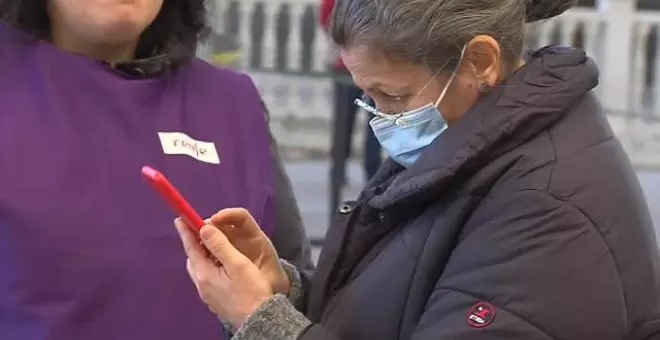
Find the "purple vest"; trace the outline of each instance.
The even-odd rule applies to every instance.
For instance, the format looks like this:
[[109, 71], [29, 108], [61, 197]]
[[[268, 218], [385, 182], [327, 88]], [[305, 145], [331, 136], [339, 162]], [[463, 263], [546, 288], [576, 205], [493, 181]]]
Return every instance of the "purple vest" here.
[[150, 165], [163, 172], [201, 214], [206, 217], [225, 207], [246, 207], [268, 232], [273, 224], [273, 184], [264, 112], [256, 89], [248, 77], [228, 70], [217, 69], [197, 59], [167, 76], [149, 79], [127, 79], [97, 61], [64, 52], [45, 42], [16, 40], [19, 33], [0, 27], [0, 206], [0, 339], [41, 340], [219, 340], [223, 326], [201, 301], [185, 270], [185, 257], [172, 223], [175, 215], [140, 175], [142, 165]]

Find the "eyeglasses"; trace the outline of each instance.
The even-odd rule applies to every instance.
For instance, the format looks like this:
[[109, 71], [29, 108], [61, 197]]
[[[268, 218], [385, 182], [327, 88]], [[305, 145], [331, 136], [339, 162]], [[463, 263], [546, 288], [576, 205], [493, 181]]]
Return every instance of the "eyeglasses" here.
[[403, 115], [403, 113], [395, 114], [390, 114], [382, 112], [372, 105], [368, 103], [373, 102], [367, 95], [363, 93], [360, 98], [356, 98], [354, 101], [355, 104], [369, 113], [386, 119], [395, 121]]
[[388, 114], [381, 111], [376, 108], [368, 103], [373, 101], [364, 93], [360, 98], [356, 98], [354, 101], [355, 104], [369, 113], [376, 116], [381, 117], [387, 120], [392, 121], [397, 125], [404, 126], [404, 122], [399, 119], [403, 117], [404, 113], [394, 114]]

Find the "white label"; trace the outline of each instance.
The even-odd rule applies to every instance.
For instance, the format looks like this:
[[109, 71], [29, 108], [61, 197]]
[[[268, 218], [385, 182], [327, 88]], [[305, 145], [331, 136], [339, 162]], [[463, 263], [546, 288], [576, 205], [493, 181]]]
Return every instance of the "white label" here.
[[178, 132], [157, 132], [162, 145], [163, 151], [165, 154], [176, 155], [187, 155], [203, 162], [214, 164], [220, 164], [220, 160], [214, 144], [213, 142], [197, 141], [184, 133]]

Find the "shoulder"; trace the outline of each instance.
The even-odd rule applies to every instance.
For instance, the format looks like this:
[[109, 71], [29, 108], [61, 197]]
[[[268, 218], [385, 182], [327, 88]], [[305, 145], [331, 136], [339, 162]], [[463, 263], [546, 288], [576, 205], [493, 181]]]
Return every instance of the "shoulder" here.
[[[584, 249], [604, 248], [611, 253], [618, 266], [634, 266], [633, 262], [624, 264], [623, 252], [633, 256], [651, 269], [649, 259], [655, 255], [655, 237], [648, 207], [635, 172], [623, 148], [613, 132], [598, 102], [592, 94], [588, 94], [576, 103], [568, 115], [551, 127], [517, 148], [497, 158], [486, 168], [503, 169], [475, 212], [479, 219], [510, 219], [512, 223], [505, 223], [504, 227], [510, 231], [514, 228], [525, 228], [546, 221], [540, 230], [548, 231], [554, 228], [555, 241], [572, 239], [583, 243]], [[574, 237], [573, 233], [579, 230], [581, 237]]]
[[248, 92], [256, 96], [257, 90], [253, 81], [247, 74], [227, 68], [215, 66], [199, 58], [194, 58], [188, 65], [184, 66], [184, 70], [187, 77], [191, 77], [201, 86], [214, 86], [216, 90], [235, 92]]
[[15, 35], [15, 30], [14, 30], [9, 26], [5, 23], [0, 20], [0, 44], [6, 44], [11, 37]]
[[[489, 198], [505, 201], [520, 194], [533, 192], [537, 195], [545, 195], [544, 205], [560, 205], [573, 210], [572, 215], [579, 216], [589, 222], [585, 227], [591, 228], [600, 234], [604, 243], [615, 252], [638, 244], [648, 246], [648, 239], [654, 240], [653, 227], [647, 205], [635, 172], [621, 144], [614, 134], [597, 100], [592, 94], [588, 94], [573, 106], [572, 111], [562, 120], [526, 143], [495, 160], [496, 166], [505, 169], [489, 192]], [[651, 249], [645, 249], [646, 253], [637, 253], [639, 257], [649, 256]]]
[[18, 58], [23, 50], [27, 47], [34, 45], [34, 40], [22, 32], [15, 29], [0, 21], [0, 60], [6, 65], [10, 58], [14, 57], [14, 59]]
[[21, 44], [25, 45], [26, 44], [32, 43], [36, 40], [34, 38], [20, 30], [19, 30], [0, 20], [0, 43], [4, 47], [7, 45], [14, 45], [17, 47]]
[[[9, 79], [15, 77], [22, 79], [26, 76], [25, 70], [33, 68], [34, 57], [39, 45], [39, 41], [21, 31], [15, 29], [0, 21], [0, 78]], [[7, 81], [2, 84], [12, 86]]]
[[632, 206], [639, 207], [642, 198], [635, 172], [623, 147], [613, 132], [608, 120], [595, 96], [589, 93], [577, 102], [566, 116], [555, 124], [520, 146], [495, 159], [492, 165], [496, 168], [506, 168], [491, 192], [511, 192], [529, 190], [537, 190], [568, 204], [572, 205], [586, 213], [590, 211], [601, 213], [615, 206], [621, 207]]
[[190, 62], [180, 68], [178, 76], [173, 81], [184, 81], [186, 85], [185, 91], [200, 101], [217, 104], [221, 103], [227, 106], [233, 106], [241, 109], [241, 112], [258, 112], [259, 119], [263, 120], [266, 113], [261, 97], [257, 88], [251, 77], [244, 73], [234, 70], [226, 68], [214, 66], [198, 58], [195, 58]]
[[650, 223], [648, 208], [634, 169], [620, 142], [613, 132], [608, 119], [594, 95], [589, 93], [574, 105], [570, 113], [563, 119], [509, 155], [515, 161], [501, 187], [507, 191], [536, 190], [574, 208], [584, 215], [599, 229], [624, 228], [633, 233], [647, 233]]

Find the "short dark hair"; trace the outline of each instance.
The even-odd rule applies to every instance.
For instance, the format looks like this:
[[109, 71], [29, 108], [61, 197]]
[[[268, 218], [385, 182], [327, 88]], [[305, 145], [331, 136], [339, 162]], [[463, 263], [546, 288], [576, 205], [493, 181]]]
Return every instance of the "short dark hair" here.
[[478, 35], [490, 35], [500, 44], [503, 55], [507, 62], [514, 63], [521, 54], [524, 31], [524, 23], [542, 20], [561, 14], [576, 3], [576, 0], [336, 0], [332, 15], [330, 32], [333, 43], [342, 47], [362, 45], [387, 58], [423, 65], [435, 71], [441, 71], [455, 68], [459, 62], [462, 46]]
[[[147, 57], [166, 52], [170, 54], [173, 62], [178, 63], [187, 61], [195, 55], [198, 41], [203, 38], [208, 31], [206, 20], [206, 8], [203, 0], [164, 0], [162, 7], [154, 21], [143, 33], [136, 53], [136, 57]], [[47, 0], [0, 0], [0, 20], [14, 28], [40, 39], [50, 39], [50, 22], [47, 11]]]

